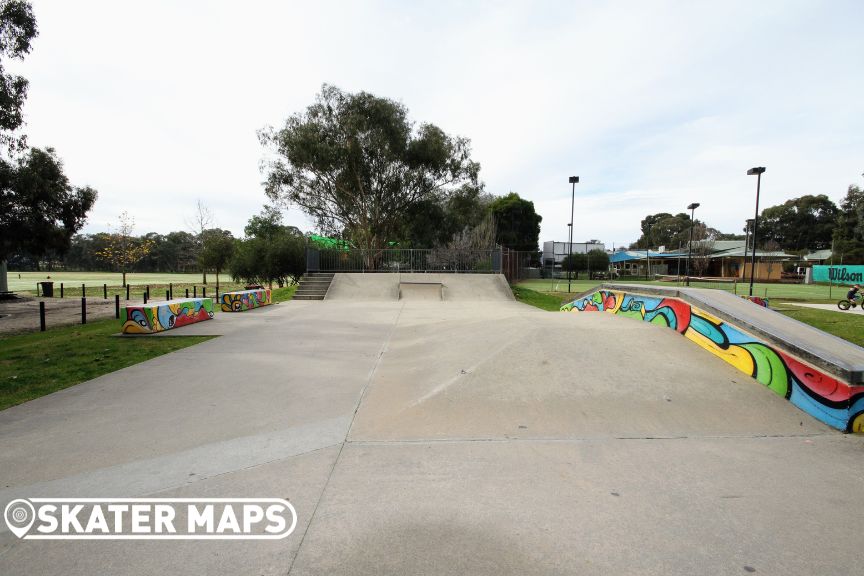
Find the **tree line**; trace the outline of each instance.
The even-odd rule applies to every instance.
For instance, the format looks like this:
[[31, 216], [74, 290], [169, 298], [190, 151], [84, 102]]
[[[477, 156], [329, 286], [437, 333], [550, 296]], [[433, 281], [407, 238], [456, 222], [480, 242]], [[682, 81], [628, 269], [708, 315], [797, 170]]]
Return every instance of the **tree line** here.
[[[309, 241], [306, 234], [297, 228], [283, 224], [281, 210], [270, 204], [246, 224], [243, 238], [235, 238], [231, 232], [217, 227], [204, 227], [213, 221], [208, 218], [198, 218], [201, 231], [176, 231], [163, 234], [153, 232], [134, 235], [134, 220], [124, 213], [120, 215], [117, 225], [109, 232], [72, 235], [67, 249], [32, 252], [20, 251], [10, 256], [10, 265], [17, 270], [34, 270], [115, 271], [122, 274], [123, 286], [128, 272], [204, 273], [202, 283], [207, 284], [206, 271], [228, 272], [236, 279], [252, 283], [275, 283], [279, 285], [296, 282], [305, 270], [305, 248]], [[475, 189], [463, 188], [445, 198], [427, 201], [406, 215], [389, 246], [404, 248], [411, 247], [463, 249], [486, 248], [502, 241], [518, 248], [536, 251], [539, 232], [539, 218], [531, 203], [512, 193], [499, 198]], [[206, 213], [206, 208], [199, 203], [199, 213]], [[351, 241], [345, 240], [343, 246], [352, 247]]]
[[487, 193], [478, 177], [480, 166], [470, 158], [470, 140], [452, 136], [430, 123], [414, 124], [403, 104], [363, 92], [351, 94], [325, 84], [313, 105], [289, 118], [281, 130], [267, 129], [259, 134], [273, 161], [264, 166], [266, 191], [273, 204], [248, 222], [242, 239], [216, 227], [199, 201], [197, 218], [190, 231], [133, 235], [131, 219], [122, 214], [117, 228], [107, 233], [75, 234], [81, 224], [65, 229], [66, 237], [55, 245], [40, 240], [32, 245], [16, 244], [4, 254], [16, 269], [63, 268], [71, 270], [116, 270], [124, 275], [131, 270], [143, 272], [204, 272], [202, 280], [206, 284], [206, 270], [225, 271], [248, 282], [295, 282], [305, 265], [304, 233], [283, 223], [279, 207], [297, 205], [316, 221], [316, 232], [343, 240], [348, 246], [374, 250], [395, 246], [407, 248], [488, 249], [496, 245], [537, 253], [541, 218], [531, 202], [512, 192], [500, 197]]
[[[816, 250], [832, 249], [836, 257], [842, 256], [844, 263], [864, 263], [864, 193], [858, 185], [850, 185], [845, 196], [838, 205], [825, 195], [805, 195], [762, 210], [758, 223], [758, 235], [755, 240], [755, 246], [770, 251], [781, 251], [802, 256]], [[669, 250], [687, 249], [691, 231], [691, 219], [689, 214], [658, 213], [646, 216], [640, 223], [641, 234], [637, 241], [630, 245], [630, 249], [643, 249], [664, 246]], [[696, 219], [692, 223], [693, 239], [709, 243], [718, 240], [744, 240], [753, 233], [752, 219], [746, 222], [740, 233], [723, 233]]]
[[68, 246], [71, 238], [85, 223], [87, 213], [96, 201], [97, 193], [93, 188], [73, 186], [65, 175], [62, 162], [53, 148], [29, 148], [26, 135], [21, 132], [24, 122], [23, 108], [29, 85], [26, 78], [6, 72], [8, 60], [22, 60], [32, 50], [32, 42], [38, 34], [37, 22], [29, 2], [22, 0], [0, 0], [0, 296], [7, 292], [7, 260], [17, 254], [25, 253], [38, 257], [52, 252], [61, 254]]

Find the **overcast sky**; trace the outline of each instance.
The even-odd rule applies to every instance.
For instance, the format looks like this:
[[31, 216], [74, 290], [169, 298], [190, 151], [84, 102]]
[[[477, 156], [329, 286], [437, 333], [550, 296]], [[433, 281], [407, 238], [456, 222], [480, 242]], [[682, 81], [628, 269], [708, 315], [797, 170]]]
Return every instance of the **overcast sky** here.
[[[595, 238], [617, 246], [637, 239], [640, 221], [647, 213], [683, 211], [689, 202], [701, 202], [697, 217], [726, 232], [739, 231], [754, 212], [756, 178], [744, 175], [751, 166], [765, 165], [761, 205], [766, 207], [803, 194], [825, 194], [839, 202], [850, 183], [861, 184], [864, 160], [864, 1], [815, 1], [452, 2], [439, 0], [426, 2], [244, 2], [32, 0], [40, 33], [26, 62], [9, 67], [30, 79], [26, 130], [31, 146], [55, 146], [74, 185], [92, 185], [100, 194], [85, 231], [103, 231], [125, 209], [136, 218], [136, 232], [187, 229], [199, 197], [212, 209], [217, 225], [240, 235], [247, 220], [266, 203], [259, 166], [263, 153], [255, 132], [309, 106], [323, 82], [351, 91], [363, 90], [404, 102], [414, 120], [435, 123], [449, 133], [469, 137], [488, 192], [501, 195], [513, 190], [533, 202], [543, 218], [541, 240], [566, 239], [570, 208], [569, 175], [578, 175], [574, 241]], [[308, 231], [312, 224], [300, 212], [290, 211], [286, 220]]]

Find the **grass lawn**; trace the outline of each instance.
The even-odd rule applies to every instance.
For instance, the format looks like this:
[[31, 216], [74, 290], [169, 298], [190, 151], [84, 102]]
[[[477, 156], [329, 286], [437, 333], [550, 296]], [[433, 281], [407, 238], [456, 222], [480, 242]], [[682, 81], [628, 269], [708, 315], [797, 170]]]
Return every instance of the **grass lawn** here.
[[778, 312], [860, 346], [864, 347], [864, 315], [853, 314], [793, 306], [784, 307], [771, 305]]
[[[80, 325], [53, 328], [43, 333], [33, 333], [0, 337], [0, 410], [28, 401], [143, 361], [211, 339], [213, 336], [178, 336], [155, 338], [120, 338], [112, 336], [120, 331], [120, 320], [106, 319]], [[290, 300], [296, 291], [296, 286], [272, 289], [273, 304]], [[218, 304], [213, 310], [219, 312]]]
[[562, 304], [560, 298], [554, 295], [536, 291], [522, 286], [513, 286], [512, 291], [517, 301], [548, 311], [559, 311]]
[[[770, 299], [782, 299], [799, 301], [824, 302], [836, 301], [844, 297], [848, 288], [841, 286], [791, 284], [757, 283], [754, 286], [754, 294], [761, 297], [766, 297]], [[566, 279], [538, 279], [519, 282], [519, 286], [546, 293], [567, 293], [568, 283]], [[722, 282], [699, 282], [693, 281], [690, 286], [697, 288], [707, 288], [728, 290], [740, 294], [747, 294], [750, 286], [746, 283], [735, 284]], [[577, 294], [594, 288], [602, 284], [602, 281], [581, 279], [571, 281], [570, 292]], [[668, 282], [637, 280], [622, 280], [618, 283], [641, 284], [663, 286], [676, 286], [675, 282]]]
[[[864, 348], [864, 316], [860, 315], [793, 306], [784, 306], [772, 302], [772, 308], [778, 312], [848, 341]], [[563, 283], [563, 293], [561, 284], [558, 280], [558, 291], [552, 291], [556, 286], [552, 280], [522, 282], [512, 287], [514, 295], [518, 301], [549, 311], [557, 311], [562, 304], [572, 301], [577, 292], [587, 291], [600, 284], [595, 281], [580, 281], [571, 283], [572, 293], [566, 293], [566, 279]], [[838, 292], [844, 289], [834, 286], [833, 291], [835, 299], [827, 300], [827, 287], [816, 286], [817, 289], [826, 289], [825, 298], [820, 298], [819, 290], [810, 291], [811, 298], [801, 297], [809, 293], [805, 290], [797, 291], [793, 290], [785, 292], [799, 295], [796, 297], [774, 297], [792, 300], [806, 300], [814, 302], [835, 302], [843, 296]], [[795, 285], [775, 285], [779, 288], [814, 288], [813, 286]], [[534, 287], [546, 290], [540, 291]]]
[[[81, 296], [81, 284], [86, 286], [88, 295], [101, 295], [103, 285], [107, 285], [109, 290], [109, 298], [113, 298], [113, 294], [125, 294], [125, 290], [122, 286], [122, 274], [110, 272], [20, 272], [10, 271], [8, 275], [9, 289], [14, 292], [36, 294], [36, 282], [48, 281], [48, 275], [54, 284], [55, 295], [59, 296], [60, 283], [64, 283], [64, 292], [67, 297]], [[192, 286], [198, 286], [199, 296], [202, 285], [202, 277], [201, 273], [185, 274], [159, 273], [128, 273], [127, 282], [131, 287], [131, 294], [142, 295], [145, 286], [150, 285], [152, 295], [156, 295], [159, 291], [163, 295], [169, 284], [173, 284], [175, 297], [184, 295], [183, 290], [188, 287], [191, 295]], [[242, 284], [232, 282], [230, 276], [224, 273], [219, 275], [220, 283], [220, 292], [229, 290], [242, 289]], [[208, 273], [207, 277], [208, 281], [207, 288], [208, 292], [215, 292], [216, 274]]]
[[294, 294], [299, 286], [295, 285], [281, 288], [274, 288], [271, 293], [272, 302], [275, 304], [281, 302], [287, 301], [292, 299]]
[[82, 325], [54, 328], [46, 332], [0, 337], [0, 410], [42, 396], [143, 361], [208, 340], [211, 336], [186, 336], [155, 338], [119, 338], [111, 335], [118, 333], [120, 325], [118, 320], [108, 319]]

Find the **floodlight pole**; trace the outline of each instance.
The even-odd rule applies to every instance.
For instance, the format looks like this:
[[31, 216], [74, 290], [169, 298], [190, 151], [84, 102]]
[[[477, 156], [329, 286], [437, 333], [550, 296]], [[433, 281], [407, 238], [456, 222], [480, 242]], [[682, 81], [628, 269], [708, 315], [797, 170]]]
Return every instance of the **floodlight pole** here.
[[695, 209], [701, 205], [698, 203], [692, 203], [686, 207], [691, 210], [691, 223], [689, 236], [688, 249], [688, 256], [687, 261], [685, 281], [688, 288], [690, 284], [690, 265], [692, 249], [692, 242], [693, 230], [695, 221], [694, 217], [695, 213]]
[[568, 294], [571, 290], [571, 282], [572, 260], [573, 255], [572, 251], [574, 214], [575, 198], [575, 184], [579, 182], [579, 176], [570, 176], [568, 181], [572, 184], [571, 201], [571, 220], [569, 224], [569, 243], [567, 260], [568, 262]]
[[761, 174], [766, 171], [766, 167], [755, 167], [747, 170], [747, 175], [757, 175], [757, 183], [756, 206], [754, 219], [752, 240], [753, 244], [751, 262], [751, 271], [749, 287], [749, 296], [753, 296], [754, 281], [756, 260], [756, 248], [758, 229], [758, 212], [761, 182]]

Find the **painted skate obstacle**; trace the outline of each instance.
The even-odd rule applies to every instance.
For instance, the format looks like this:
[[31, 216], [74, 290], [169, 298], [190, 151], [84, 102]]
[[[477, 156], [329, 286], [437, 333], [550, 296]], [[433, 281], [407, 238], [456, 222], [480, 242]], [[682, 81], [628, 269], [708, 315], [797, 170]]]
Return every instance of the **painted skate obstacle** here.
[[254, 289], [248, 290], [229, 292], [223, 293], [221, 301], [221, 310], [225, 312], [240, 312], [272, 304], [271, 290], [267, 289]]
[[607, 284], [592, 292], [586, 293], [562, 307], [561, 311], [578, 312], [597, 311], [636, 319], [670, 328], [752, 377], [808, 414], [836, 429], [864, 433], [864, 349], [764, 307], [722, 291], [618, 284]]
[[123, 334], [150, 334], [173, 329], [194, 323], [212, 319], [214, 314], [213, 307], [213, 301], [209, 298], [190, 298], [186, 299], [178, 299], [132, 306], [126, 306], [125, 311], [125, 318], [122, 330]]

